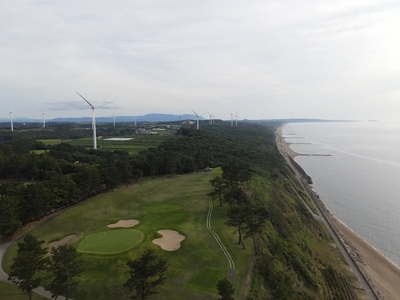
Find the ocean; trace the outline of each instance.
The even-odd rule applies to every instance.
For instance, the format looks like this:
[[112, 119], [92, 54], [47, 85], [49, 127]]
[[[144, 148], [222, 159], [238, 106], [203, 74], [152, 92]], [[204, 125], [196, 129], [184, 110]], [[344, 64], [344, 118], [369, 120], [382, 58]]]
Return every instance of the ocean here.
[[400, 122], [372, 122], [338, 122], [304, 123], [290, 123], [285, 125], [282, 132], [287, 142], [293, 143], [290, 147], [296, 152], [302, 154], [314, 154], [310, 156], [297, 156], [295, 160], [313, 180], [313, 188], [319, 195], [325, 205], [339, 220], [400, 267]]

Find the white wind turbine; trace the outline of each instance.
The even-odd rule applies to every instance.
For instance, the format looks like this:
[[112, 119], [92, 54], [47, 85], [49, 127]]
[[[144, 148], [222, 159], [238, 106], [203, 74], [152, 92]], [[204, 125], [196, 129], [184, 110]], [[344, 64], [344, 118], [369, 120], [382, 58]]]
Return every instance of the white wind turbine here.
[[210, 125], [214, 124], [213, 123], [213, 115], [211, 113], [207, 113], [209, 114]]
[[238, 124], [238, 115], [236, 110], [236, 116], [235, 114], [236, 122], [235, 126], [239, 125]]
[[231, 117], [231, 126], [233, 126], [233, 115], [234, 114], [230, 113]]
[[[93, 149], [97, 149], [97, 143], [96, 128], [95, 111], [96, 106], [94, 106], [87, 100], [81, 95], [77, 92], [76, 92], [79, 96], [89, 104], [92, 109], [92, 120], [93, 138]], [[104, 105], [110, 103], [108, 102], [107, 102], [102, 105], [96, 107], [98, 107], [100, 107]]]
[[43, 128], [47, 127], [44, 125], [46, 125], [45, 120], [45, 109], [42, 113], [42, 118], [43, 122], [42, 120], [43, 124], [42, 122], [43, 126], [42, 124]]
[[13, 125], [13, 117], [14, 119], [13, 112], [13, 106], [10, 112], [9, 111], [10, 115], [10, 119], [11, 131], [13, 131], [14, 130]]
[[113, 125], [115, 128], [115, 114], [113, 114]]
[[199, 128], [199, 116], [192, 108], [192, 110], [195, 114], [197, 118], [197, 131]]

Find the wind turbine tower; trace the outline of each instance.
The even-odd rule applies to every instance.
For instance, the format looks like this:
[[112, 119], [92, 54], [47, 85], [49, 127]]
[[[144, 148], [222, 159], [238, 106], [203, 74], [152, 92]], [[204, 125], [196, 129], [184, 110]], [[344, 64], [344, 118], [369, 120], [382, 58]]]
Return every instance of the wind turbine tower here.
[[231, 117], [231, 126], [233, 126], [233, 115], [234, 114], [230, 113]]
[[42, 112], [43, 126], [42, 124], [43, 128], [47, 127], [45, 125], [45, 111]]
[[236, 112], [236, 117], [235, 115], [236, 119], [236, 123], [235, 126], [239, 125], [238, 124], [238, 119], [237, 110]]
[[77, 92], [76, 92], [83, 100], [87, 102], [92, 109], [92, 120], [93, 138], [93, 149], [97, 149], [97, 143], [96, 130], [95, 113], [95, 107], [87, 100], [81, 95]]
[[113, 125], [115, 128], [115, 114], [113, 114]]
[[13, 107], [10, 112], [10, 119], [11, 131], [15, 130], [13, 128]]
[[197, 118], [197, 131], [199, 128], [199, 116], [192, 108], [192, 110], [195, 114]]
[[213, 124], [213, 115], [209, 113], [210, 126], [211, 125]]

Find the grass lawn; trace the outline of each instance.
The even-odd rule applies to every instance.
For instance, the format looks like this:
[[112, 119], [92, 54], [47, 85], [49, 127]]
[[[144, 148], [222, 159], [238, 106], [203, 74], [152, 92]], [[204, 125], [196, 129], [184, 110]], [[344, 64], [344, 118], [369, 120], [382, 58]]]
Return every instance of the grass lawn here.
[[58, 144], [64, 141], [60, 139], [40, 139], [37, 141], [42, 142], [47, 145], [51, 145]]
[[[28, 294], [20, 290], [16, 285], [7, 283], [0, 282], [0, 299], [9, 300], [24, 300], [28, 299]], [[48, 299], [33, 293], [33, 295], [32, 299], [35, 300], [41, 300]]]
[[[97, 141], [98, 148], [102, 150], [110, 151], [121, 150], [126, 150], [130, 155], [138, 154], [140, 151], [159, 146], [163, 142], [169, 139], [174, 138], [175, 130], [169, 130], [167, 131], [160, 131], [158, 135], [137, 135], [129, 136], [132, 140], [123, 141], [119, 141], [105, 140], [109, 137], [98, 138]], [[77, 146], [82, 146], [88, 148], [93, 148], [93, 138], [91, 137], [89, 138], [71, 139], [67, 140], [55, 139], [43, 139], [37, 140], [42, 142], [47, 145], [51, 145], [58, 144], [62, 142], [66, 142], [72, 145]]]
[[139, 243], [143, 240], [143, 233], [137, 230], [127, 229], [116, 229], [92, 234], [87, 236], [78, 244], [77, 248], [78, 252], [92, 254], [116, 254], [127, 250], [133, 247]]
[[[110, 255], [83, 254], [86, 271], [82, 274], [79, 294], [74, 296], [74, 300], [85, 299], [124, 299], [126, 293], [122, 286], [129, 276], [129, 271], [126, 265], [128, 260], [137, 258], [145, 249], [152, 248], [159, 255], [167, 259], [170, 266], [167, 273], [167, 283], [160, 288], [160, 293], [150, 299], [217, 299], [216, 282], [229, 274], [229, 264], [224, 254], [206, 226], [209, 198], [205, 195], [212, 189], [208, 181], [220, 173], [219, 168], [210, 172], [204, 172], [187, 175], [181, 175], [170, 178], [145, 179], [137, 185], [128, 188], [122, 187], [118, 190], [97, 196], [63, 212], [55, 218], [37, 228], [32, 234], [48, 243], [59, 240], [70, 234], [78, 234], [78, 238], [74, 240], [73, 245], [78, 248], [83, 241], [91, 236], [101, 239], [103, 234], [119, 230], [107, 228], [107, 224], [114, 224], [120, 220], [136, 219], [141, 222], [133, 228], [143, 233], [143, 240], [125, 252]], [[215, 201], [212, 220], [212, 227], [218, 234], [233, 258], [236, 266], [235, 289], [235, 299], [243, 299], [245, 284], [253, 256], [252, 240], [246, 240], [247, 249], [243, 250], [237, 243], [235, 228], [225, 226], [225, 207], [220, 207]], [[157, 231], [162, 229], [175, 230], [186, 237], [177, 251], [164, 251], [159, 246], [152, 243], [153, 239], [161, 237]], [[15, 246], [7, 252], [2, 266], [8, 271], [16, 250]], [[134, 229], [119, 229], [127, 232]]]

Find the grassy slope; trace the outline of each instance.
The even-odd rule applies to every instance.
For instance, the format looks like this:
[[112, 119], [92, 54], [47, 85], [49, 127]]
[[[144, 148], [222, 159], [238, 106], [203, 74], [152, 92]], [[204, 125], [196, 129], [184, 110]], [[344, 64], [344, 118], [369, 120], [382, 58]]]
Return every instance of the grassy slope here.
[[[152, 299], [173, 299], [204, 299], [208, 297], [216, 297], [216, 281], [228, 275], [229, 265], [221, 249], [206, 228], [206, 219], [208, 208], [208, 198], [206, 194], [211, 188], [208, 181], [219, 173], [219, 169], [210, 172], [164, 178], [143, 180], [140, 185], [100, 195], [64, 212], [56, 218], [36, 229], [33, 234], [47, 243], [60, 239], [67, 235], [74, 233], [79, 234], [80, 238], [74, 242], [75, 246], [85, 235], [108, 230], [107, 225], [122, 219], [138, 219], [141, 223], [134, 228], [144, 233], [144, 239], [138, 246], [126, 252], [116, 255], [84, 255], [86, 270], [81, 279], [81, 292], [73, 299], [121, 299], [125, 295], [121, 285], [128, 278], [127, 260], [136, 258], [145, 248], [153, 248], [161, 255], [167, 258], [171, 266], [168, 271], [166, 284], [161, 288], [161, 292]], [[218, 233], [233, 257], [237, 267], [235, 283], [237, 297], [242, 299], [244, 292], [244, 284], [248, 271], [253, 252], [250, 240], [248, 249], [243, 250], [237, 244], [237, 238], [232, 229], [224, 225], [225, 216], [224, 207], [221, 208], [215, 203], [212, 225], [214, 230]], [[156, 232], [161, 229], [174, 229], [186, 236], [181, 248], [174, 252], [165, 252], [150, 241], [161, 236]], [[16, 246], [5, 255], [4, 267], [8, 271]]]
[[[292, 291], [299, 294], [290, 294], [290, 299], [328, 299], [328, 284], [330, 289], [336, 288], [337, 283], [323, 281], [322, 271], [329, 265], [345, 277], [348, 284], [355, 287], [359, 286], [358, 280], [348, 267], [347, 263], [336, 246], [323, 224], [315, 220], [310, 216], [301, 218], [300, 206], [304, 205], [297, 198], [285, 181], [271, 179], [266, 175], [262, 177], [256, 177], [251, 181], [252, 190], [262, 196], [266, 204], [273, 202], [278, 203], [280, 211], [284, 213], [284, 217], [278, 226], [267, 221], [267, 230], [263, 231], [261, 246], [261, 255], [257, 261], [250, 299], [276, 299], [270, 294], [271, 286], [279, 284], [279, 277], [273, 276], [273, 272], [277, 272], [286, 276], [291, 279], [287, 284], [292, 287]], [[300, 270], [304, 266], [303, 270], [316, 285], [315, 289], [308, 286], [295, 270]], [[288, 233], [284, 238], [279, 230], [286, 226]], [[274, 193], [270, 190], [273, 181], [278, 189]], [[289, 260], [287, 256], [280, 254], [284, 252], [294, 254]], [[356, 290], [355, 294], [364, 295], [363, 291]], [[298, 261], [295, 268], [291, 261]], [[276, 251], [280, 244], [282, 249]], [[262, 275], [269, 272], [269, 275]]]

